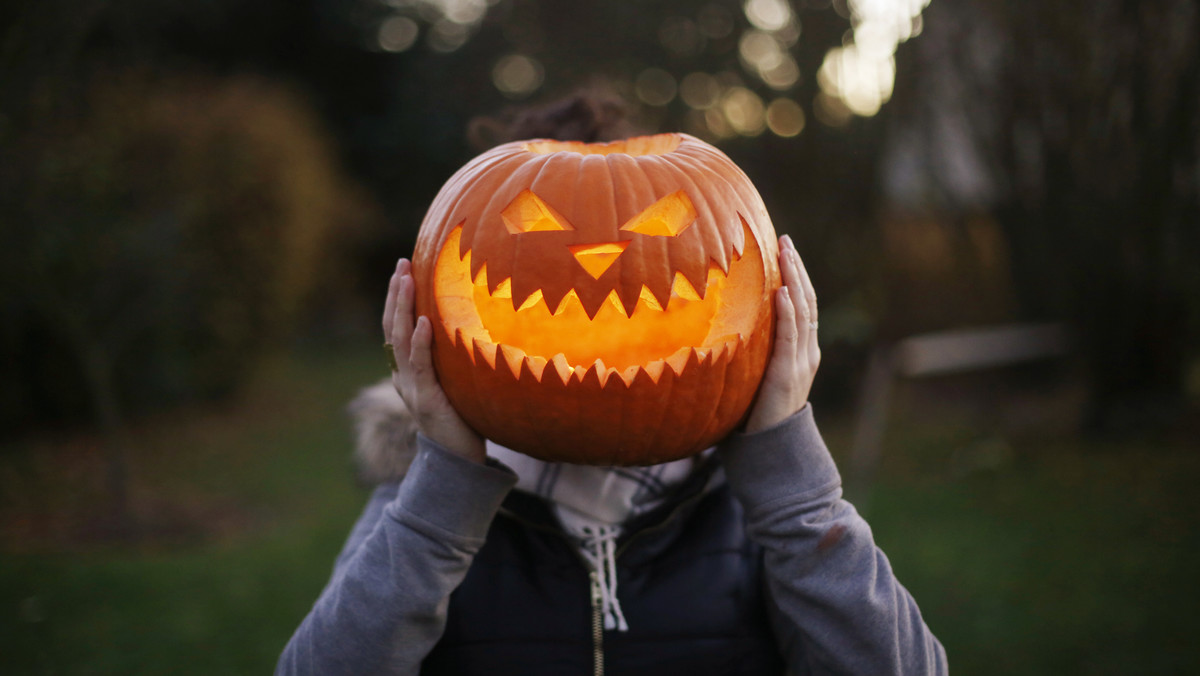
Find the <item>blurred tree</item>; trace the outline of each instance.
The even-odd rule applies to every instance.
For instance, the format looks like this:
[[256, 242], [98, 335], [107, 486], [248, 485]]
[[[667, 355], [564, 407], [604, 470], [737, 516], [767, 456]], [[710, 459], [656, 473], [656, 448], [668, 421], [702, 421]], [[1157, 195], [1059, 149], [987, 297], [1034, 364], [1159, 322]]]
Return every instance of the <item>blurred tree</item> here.
[[303, 103], [286, 89], [255, 78], [157, 77], [131, 72], [96, 70], [49, 81], [29, 78], [30, 88], [41, 96], [24, 102], [6, 98], [6, 120], [23, 119], [0, 130], [5, 159], [0, 175], [0, 205], [6, 241], [0, 252], [2, 335], [8, 377], [1, 383], [4, 433], [91, 410], [108, 444], [107, 481], [113, 501], [114, 526], [128, 529], [124, 414], [175, 401], [226, 394], [244, 380], [263, 353], [282, 338], [311, 285], [333, 226], [352, 227], [362, 216], [358, 196], [335, 169], [329, 144]]
[[875, 223], [878, 151], [884, 127], [878, 117], [855, 118], [824, 94], [816, 76], [830, 50], [846, 44], [855, 4], [839, 0], [728, 0], [566, 4], [534, 0], [334, 0], [189, 3], [178, 0], [113, 0], [99, 13], [84, 52], [145, 63], [159, 71], [183, 66], [223, 71], [251, 70], [303, 86], [335, 133], [343, 160], [383, 206], [390, 226], [374, 232], [356, 251], [367, 285], [360, 292], [373, 302], [397, 255], [410, 251], [423, 213], [444, 180], [474, 153], [464, 134], [472, 117], [555, 97], [598, 82], [623, 96], [645, 131], [683, 130], [706, 137], [727, 151], [756, 181], [781, 231], [791, 233], [801, 245], [830, 311], [824, 324], [830, 344], [822, 393], [849, 393], [853, 379], [838, 375], [838, 347], [861, 348], [873, 333], [872, 317], [880, 305]]
[[1023, 313], [1030, 318], [1069, 320], [1074, 324], [1091, 380], [1091, 402], [1085, 423], [1093, 431], [1153, 427], [1175, 422], [1183, 411], [1185, 367], [1200, 343], [1200, 148], [1200, 10], [1191, 0], [1044, 3], [977, 0], [966, 3], [935, 3], [928, 12], [925, 34], [898, 76], [900, 96], [893, 148], [901, 166], [920, 168], [928, 182], [908, 182], [958, 210], [992, 208], [1005, 231]]
[[[683, 129], [715, 141], [752, 175], [780, 229], [796, 238], [822, 291], [828, 348], [821, 396], [852, 392], [851, 369], [839, 369], [839, 348], [849, 346], [849, 364], [871, 336], [882, 301], [876, 216], [879, 195], [877, 166], [886, 115], [855, 117], [830, 93], [830, 78], [818, 76], [831, 52], [855, 41], [854, 30], [871, 24], [858, 15], [868, 4], [839, 0], [670, 0], [654, 3], [555, 3], [542, 0], [284, 0], [187, 2], [183, 0], [46, 0], [0, 16], [5, 32], [5, 82], [20, 84], [0, 92], [10, 129], [51, 128], [43, 118], [50, 101], [83, 101], [87, 75], [101, 62], [116, 74], [133, 63], [153, 81], [170, 81], [178, 71], [227, 75], [249, 71], [303, 90], [335, 134], [340, 158], [383, 206], [390, 226], [374, 230], [354, 252], [372, 284], [360, 292], [373, 301], [396, 256], [410, 250], [421, 216], [442, 182], [473, 153], [464, 136], [470, 118], [537, 99], [559, 96], [599, 78], [627, 99], [646, 131]], [[894, 41], [912, 33], [922, 3], [896, 3]], [[876, 108], [891, 86], [890, 73], [874, 94]], [[82, 114], [80, 103], [57, 118]]]

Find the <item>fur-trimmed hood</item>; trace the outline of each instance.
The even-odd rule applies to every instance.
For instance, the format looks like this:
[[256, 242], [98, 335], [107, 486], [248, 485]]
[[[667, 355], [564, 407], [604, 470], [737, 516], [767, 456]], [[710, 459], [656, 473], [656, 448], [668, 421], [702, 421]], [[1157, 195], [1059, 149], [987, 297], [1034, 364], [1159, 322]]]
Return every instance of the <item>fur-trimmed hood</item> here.
[[388, 378], [374, 385], [362, 389], [349, 405], [348, 410], [353, 419], [355, 438], [354, 462], [359, 480], [366, 484], [372, 485], [400, 480], [406, 472], [415, 454], [417, 429], [414, 419]]

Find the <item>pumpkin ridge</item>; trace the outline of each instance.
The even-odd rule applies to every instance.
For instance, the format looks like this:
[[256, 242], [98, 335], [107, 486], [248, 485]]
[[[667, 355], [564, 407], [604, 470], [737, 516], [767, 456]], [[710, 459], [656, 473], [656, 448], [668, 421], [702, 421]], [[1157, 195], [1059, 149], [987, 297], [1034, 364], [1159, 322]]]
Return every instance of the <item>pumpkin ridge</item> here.
[[[478, 220], [480, 214], [495, 213], [502, 213], [522, 191], [528, 190], [536, 196], [538, 192], [531, 188], [537, 184], [548, 170], [553, 157], [548, 157], [535, 164], [521, 164], [489, 197], [481, 210], [476, 210], [475, 215]], [[510, 278], [518, 260], [520, 245], [524, 238], [517, 237], [513, 254], [507, 257], [495, 257], [501, 265], [492, 267], [488, 275], [496, 275], [497, 279]], [[470, 245], [471, 251], [491, 251], [495, 250], [483, 227], [476, 222], [476, 231], [472, 234]], [[560, 210], [553, 205], [547, 204], [542, 197], [538, 196], [539, 201], [543, 202], [557, 217], [565, 219]], [[490, 257], [485, 252], [481, 262], [486, 263]], [[493, 237], [501, 238], [505, 236], [500, 233], [494, 233]], [[519, 153], [514, 155], [518, 161], [522, 159]], [[489, 277], [489, 287], [492, 282]]]
[[[753, 231], [741, 213], [747, 205], [736, 188], [722, 172], [707, 170], [689, 153], [680, 153], [679, 158], [680, 163], [690, 170], [700, 172], [709, 177], [721, 188], [721, 199], [716, 205], [706, 190], [701, 192], [707, 213], [718, 212], [722, 220], [728, 219], [732, 223], [731, 216], [738, 215], [743, 226], [741, 247], [737, 241], [737, 237], [722, 238], [719, 245], [706, 249], [720, 251], [723, 258], [717, 262], [723, 269], [727, 269], [727, 265], [732, 262], [734, 253], [739, 259], [744, 253], [746, 231]], [[727, 207], [723, 204], [730, 201], [735, 204], [731, 207]], [[703, 296], [703, 291], [699, 290]]]
[[[650, 286], [652, 293], [659, 298], [670, 297], [670, 287], [673, 282], [673, 274], [669, 271], [672, 267], [669, 255], [657, 257], [651, 260], [662, 260], [667, 273], [663, 275], [663, 269], [650, 270], [645, 267], [646, 257], [642, 257], [639, 282]], [[641, 162], [636, 158], [632, 158], [631, 169], [641, 175], [641, 180], [633, 183], [650, 186], [651, 199], [643, 204], [643, 209], [661, 198], [662, 191], [656, 179], [658, 172], [646, 171], [647, 164], [656, 168], [666, 162], [660, 157], [652, 157], [646, 162]], [[663, 248], [668, 246], [665, 240], [654, 238], [649, 241]]]
[[490, 198], [481, 198], [476, 195], [474, 188], [479, 182], [484, 181], [495, 171], [507, 171], [510, 165], [515, 165], [512, 174], [520, 173], [523, 166], [517, 153], [497, 152], [495, 163], [480, 163], [469, 176], [464, 176], [461, 187], [456, 186], [450, 194], [457, 198], [447, 207], [448, 217], [446, 221], [464, 226], [464, 234], [461, 241], [468, 248], [476, 248], [475, 235], [479, 228], [473, 217], [481, 207], [478, 203], [483, 201], [482, 208], [490, 208]]

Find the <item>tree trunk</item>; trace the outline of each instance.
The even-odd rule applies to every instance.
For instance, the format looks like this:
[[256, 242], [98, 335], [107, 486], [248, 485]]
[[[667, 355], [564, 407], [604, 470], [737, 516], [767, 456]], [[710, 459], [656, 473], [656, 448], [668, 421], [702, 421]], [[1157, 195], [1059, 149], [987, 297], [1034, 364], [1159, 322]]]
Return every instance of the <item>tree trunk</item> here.
[[103, 346], [84, 340], [80, 345], [80, 355], [97, 423], [103, 437], [105, 468], [105, 484], [109, 502], [104, 528], [112, 536], [122, 539], [133, 538], [136, 534], [136, 523], [130, 507], [129, 490], [128, 443], [113, 376], [113, 357]]

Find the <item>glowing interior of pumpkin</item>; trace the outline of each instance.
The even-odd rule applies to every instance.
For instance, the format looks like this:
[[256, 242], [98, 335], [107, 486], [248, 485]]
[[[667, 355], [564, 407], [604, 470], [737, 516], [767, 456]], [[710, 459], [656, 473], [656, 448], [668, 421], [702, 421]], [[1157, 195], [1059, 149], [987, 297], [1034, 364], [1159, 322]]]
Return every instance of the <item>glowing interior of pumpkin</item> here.
[[[489, 294], [485, 264], [474, 279], [470, 278], [470, 250], [459, 259], [461, 225], [449, 234], [438, 256], [434, 276], [435, 301], [443, 325], [451, 340], [473, 341], [493, 366], [502, 357], [517, 374], [523, 362], [540, 381], [547, 364], [553, 365], [564, 383], [573, 375], [581, 378], [586, 369], [599, 362], [602, 382], [617, 374], [630, 384], [641, 369], [657, 382], [665, 366], [681, 373], [693, 350], [702, 359], [736, 347], [753, 330], [761, 309], [765, 279], [761, 253], [750, 230], [742, 223], [746, 243], [741, 256], [732, 258], [727, 273], [711, 262], [705, 286], [698, 291], [677, 271], [669, 299], [658, 299], [644, 286], [633, 312], [627, 314], [614, 289], [593, 318], [589, 318], [574, 289], [568, 292], [556, 308], [549, 308], [538, 289], [526, 298], [512, 298], [511, 280], [505, 279]], [[576, 251], [581, 247], [569, 247], [581, 265], [587, 266], [580, 253], [617, 257], [624, 250]]]

